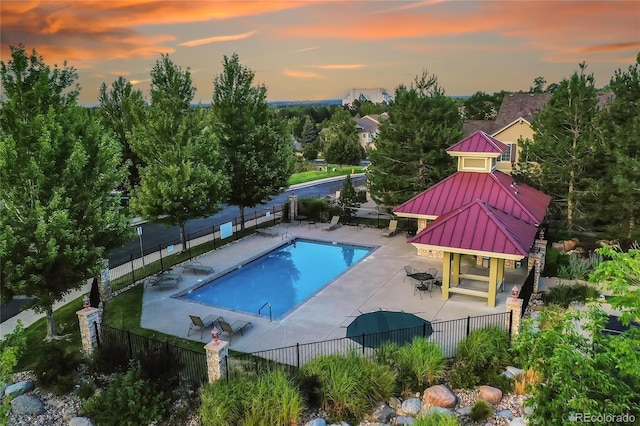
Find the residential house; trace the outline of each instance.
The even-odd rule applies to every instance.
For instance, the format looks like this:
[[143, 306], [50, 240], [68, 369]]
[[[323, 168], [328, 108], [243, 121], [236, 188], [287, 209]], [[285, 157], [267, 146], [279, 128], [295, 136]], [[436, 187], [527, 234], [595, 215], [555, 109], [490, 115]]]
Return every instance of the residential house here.
[[356, 88], [350, 90], [342, 100], [342, 106], [348, 106], [352, 105], [354, 101], [359, 100], [357, 101], [363, 102], [367, 101], [375, 104], [384, 103], [390, 104], [389, 103], [394, 100], [394, 96], [389, 94], [384, 88], [366, 89], [354, 89]]
[[359, 142], [365, 150], [371, 149], [375, 149], [375, 140], [377, 139], [379, 132], [379, 126], [382, 120], [388, 120], [389, 116], [386, 112], [381, 114], [375, 114], [367, 115], [361, 118], [357, 117], [352, 118], [356, 124], [357, 133]]

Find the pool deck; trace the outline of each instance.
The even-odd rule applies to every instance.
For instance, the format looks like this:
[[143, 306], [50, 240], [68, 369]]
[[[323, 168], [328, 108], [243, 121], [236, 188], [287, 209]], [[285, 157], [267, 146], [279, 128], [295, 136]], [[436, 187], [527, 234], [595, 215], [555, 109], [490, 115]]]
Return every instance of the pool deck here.
[[[331, 231], [323, 231], [323, 224], [281, 224], [271, 229], [278, 235], [254, 235], [230, 244], [196, 259], [203, 264], [213, 267], [215, 272], [211, 274], [195, 274], [176, 266], [173, 272], [181, 274], [182, 278], [178, 289], [148, 287], [144, 292], [141, 322], [142, 327], [186, 338], [190, 322], [188, 315], [222, 315], [229, 324], [239, 320], [251, 321], [253, 326], [245, 329], [244, 335], [235, 334], [230, 345], [231, 349], [244, 352], [251, 352], [344, 337], [349, 323], [359, 314], [381, 309], [410, 312], [430, 321], [439, 321], [504, 312], [509, 290], [515, 283], [520, 287], [525, 278], [525, 268], [505, 271], [506, 290], [498, 295], [496, 308], [487, 307], [486, 299], [451, 293], [449, 300], [442, 300], [440, 289], [435, 288], [431, 297], [426, 293], [414, 295], [414, 281], [405, 277], [404, 265], [410, 265], [419, 270], [436, 267], [442, 273], [442, 261], [417, 256], [415, 247], [408, 243], [404, 232], [391, 237], [382, 236], [383, 229], [365, 228], [343, 225]], [[378, 248], [282, 319], [269, 322], [268, 311], [261, 316], [215, 308], [200, 303], [171, 297], [214, 277], [218, 273], [233, 268], [244, 260], [270, 250], [293, 237], [377, 246]], [[211, 339], [209, 327], [200, 339], [200, 332], [192, 332], [188, 338], [205, 343]], [[463, 263], [463, 270], [476, 266]], [[229, 341], [227, 334], [220, 338]]]

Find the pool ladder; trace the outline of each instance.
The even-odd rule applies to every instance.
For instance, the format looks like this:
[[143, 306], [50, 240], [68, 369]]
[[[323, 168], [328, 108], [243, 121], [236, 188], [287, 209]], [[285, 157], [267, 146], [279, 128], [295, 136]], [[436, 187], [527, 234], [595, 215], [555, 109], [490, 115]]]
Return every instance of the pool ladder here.
[[268, 301], [263, 304], [258, 311], [258, 315], [260, 315], [262, 310], [266, 307], [268, 306], [269, 310], [269, 314], [270, 322], [272, 322], [272, 309], [271, 305], [269, 301]]
[[292, 239], [293, 235], [287, 231], [285, 231], [282, 235], [281, 240], [283, 240], [287, 238], [287, 237]]

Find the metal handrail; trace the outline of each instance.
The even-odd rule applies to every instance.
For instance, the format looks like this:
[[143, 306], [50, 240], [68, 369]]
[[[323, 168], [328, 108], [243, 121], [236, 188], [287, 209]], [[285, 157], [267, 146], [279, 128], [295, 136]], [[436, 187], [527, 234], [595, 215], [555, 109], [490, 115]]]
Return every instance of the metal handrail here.
[[265, 308], [267, 305], [269, 308], [269, 314], [270, 322], [272, 322], [272, 309], [271, 305], [269, 301], [268, 301], [263, 304], [258, 311], [258, 315], [260, 315], [263, 308]]

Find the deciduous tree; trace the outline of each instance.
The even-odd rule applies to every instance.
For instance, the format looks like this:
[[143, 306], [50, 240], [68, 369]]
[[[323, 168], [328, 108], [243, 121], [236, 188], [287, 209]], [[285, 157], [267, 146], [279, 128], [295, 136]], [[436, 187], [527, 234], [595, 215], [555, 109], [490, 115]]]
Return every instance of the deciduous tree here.
[[132, 148], [145, 164], [140, 170], [141, 185], [133, 191], [131, 202], [132, 210], [146, 219], [179, 226], [182, 249], [186, 250], [185, 223], [191, 219], [210, 216], [217, 211], [225, 198], [228, 182], [224, 169], [224, 163], [216, 136], [213, 131], [207, 112], [201, 107], [192, 108], [190, 104], [195, 93], [189, 70], [184, 71], [172, 62], [167, 55], [163, 55], [151, 71], [151, 107], [147, 110], [145, 120], [133, 133]]
[[230, 184], [228, 188], [228, 202], [239, 207], [241, 219], [241, 227], [244, 228], [245, 208], [250, 208], [266, 201], [272, 196], [284, 191], [293, 169], [293, 152], [285, 126], [269, 107], [266, 101], [267, 89], [262, 85], [253, 86], [254, 72], [245, 66], [241, 65], [237, 53], [230, 57], [224, 56], [223, 63], [223, 72], [215, 78], [213, 98], [211, 107], [216, 133], [220, 141], [228, 166], [230, 177]]
[[364, 150], [358, 140], [355, 124], [347, 110], [342, 108], [337, 110], [328, 121], [322, 133], [322, 141], [324, 157], [328, 163], [337, 163], [342, 170], [342, 165], [347, 164], [358, 164], [365, 156]]
[[126, 178], [126, 169], [121, 168], [121, 151], [118, 143], [77, 101], [79, 90], [76, 70], [65, 63], [61, 68], [51, 67], [34, 51], [28, 55], [23, 46], [11, 47], [11, 60], [1, 63], [2, 97], [0, 101], [0, 169], [3, 175], [0, 184], [0, 275], [3, 301], [15, 295], [25, 295], [34, 299], [32, 310], [46, 314], [48, 339], [57, 336], [57, 330], [52, 306], [70, 292], [86, 284], [87, 279], [98, 274], [102, 266], [102, 260], [111, 248], [119, 246], [130, 238], [130, 220], [120, 213], [119, 198], [112, 195]]
[[381, 123], [379, 136], [376, 142], [376, 149], [369, 152], [369, 157], [372, 162], [367, 171], [368, 182], [372, 197], [376, 202], [388, 206], [394, 206], [403, 202], [416, 195], [449, 175], [455, 171], [455, 164], [452, 158], [446, 154], [445, 149], [458, 141], [462, 135], [462, 122], [455, 103], [437, 83], [437, 77], [425, 72], [417, 78], [410, 89], [402, 85], [396, 90], [395, 102], [391, 104], [389, 112], [390, 118]]

